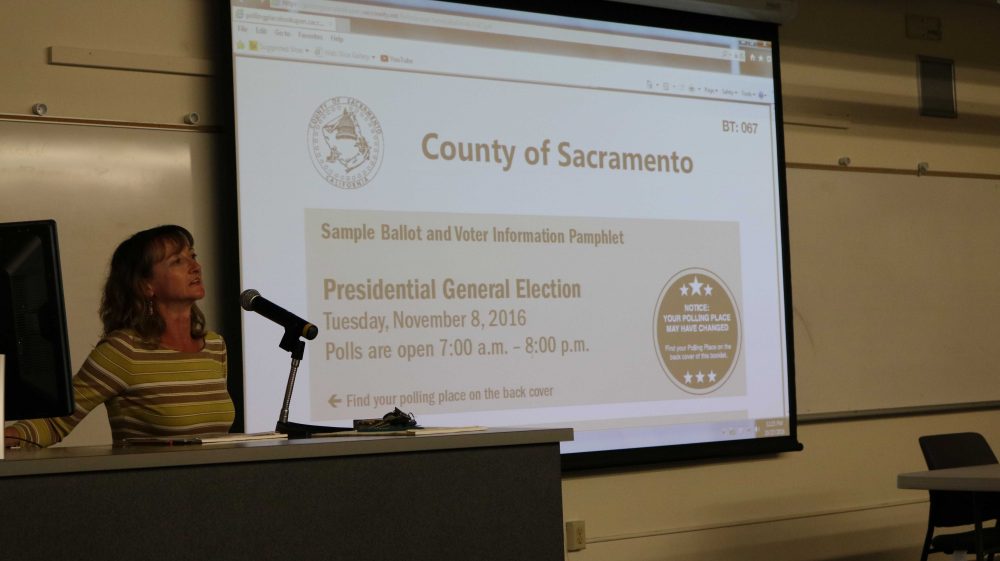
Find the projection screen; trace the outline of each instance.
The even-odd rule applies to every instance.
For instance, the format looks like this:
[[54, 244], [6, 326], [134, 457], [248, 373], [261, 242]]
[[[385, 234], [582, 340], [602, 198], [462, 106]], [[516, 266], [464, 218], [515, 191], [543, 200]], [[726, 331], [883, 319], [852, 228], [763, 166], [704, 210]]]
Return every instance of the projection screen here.
[[[797, 449], [782, 139], [776, 26], [610, 2], [494, 2], [487, 5], [430, 1], [232, 0], [231, 9], [237, 157], [241, 285], [319, 326], [319, 337], [307, 342], [289, 407], [291, 421], [339, 427], [401, 408], [424, 426], [573, 427], [576, 438], [562, 447], [567, 469]], [[243, 314], [246, 431], [273, 430], [288, 380], [289, 354], [277, 346], [284, 330], [260, 316]]]

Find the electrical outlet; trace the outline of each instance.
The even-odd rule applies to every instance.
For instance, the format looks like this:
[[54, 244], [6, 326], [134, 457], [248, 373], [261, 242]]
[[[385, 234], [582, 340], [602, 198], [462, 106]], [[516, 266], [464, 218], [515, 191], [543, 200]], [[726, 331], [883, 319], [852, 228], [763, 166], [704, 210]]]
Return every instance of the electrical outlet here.
[[574, 520], [565, 522], [566, 536], [566, 548], [568, 552], [580, 551], [586, 548], [586, 536], [585, 521], [581, 520]]

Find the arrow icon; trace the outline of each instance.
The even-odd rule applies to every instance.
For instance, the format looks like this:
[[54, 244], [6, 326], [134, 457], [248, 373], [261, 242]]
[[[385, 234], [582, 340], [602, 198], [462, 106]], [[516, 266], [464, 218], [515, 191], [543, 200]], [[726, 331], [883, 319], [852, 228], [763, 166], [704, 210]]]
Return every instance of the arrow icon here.
[[339, 398], [338, 398], [337, 394], [333, 394], [328, 401], [328, 402], [333, 408], [337, 408], [338, 404], [340, 404], [343, 400]]

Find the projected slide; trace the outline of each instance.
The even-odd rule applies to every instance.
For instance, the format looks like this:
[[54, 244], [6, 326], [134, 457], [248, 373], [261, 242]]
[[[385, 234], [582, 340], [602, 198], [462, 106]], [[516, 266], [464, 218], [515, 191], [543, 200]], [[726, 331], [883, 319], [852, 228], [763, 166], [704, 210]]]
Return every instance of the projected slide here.
[[[292, 421], [342, 426], [401, 407], [425, 425], [573, 426], [577, 439], [563, 446], [570, 453], [788, 436], [789, 399], [775, 105], [769, 43], [756, 40], [605, 24], [430, 2], [284, 2], [277, 9], [240, 1], [232, 7], [238, 157], [241, 283], [319, 326], [319, 336], [308, 343], [290, 408]], [[273, 430], [289, 370], [289, 355], [276, 347], [283, 330], [260, 317], [247, 316], [243, 323], [247, 431]]]

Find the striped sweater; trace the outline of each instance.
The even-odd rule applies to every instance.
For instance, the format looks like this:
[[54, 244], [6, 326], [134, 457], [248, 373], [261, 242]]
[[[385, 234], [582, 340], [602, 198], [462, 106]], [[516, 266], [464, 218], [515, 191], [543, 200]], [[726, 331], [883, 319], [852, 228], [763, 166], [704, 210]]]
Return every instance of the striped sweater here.
[[93, 409], [102, 403], [106, 405], [113, 438], [117, 442], [129, 437], [146, 436], [201, 436], [228, 432], [235, 416], [233, 403], [228, 393], [226, 382], [227, 370], [226, 347], [221, 335], [210, 332], [206, 335], [204, 348], [200, 352], [189, 353], [154, 347], [144, 343], [133, 330], [119, 330], [108, 335], [93, 350], [73, 380], [75, 411], [71, 416], [17, 422], [13, 425], [22, 438], [46, 446], [59, 442]]

